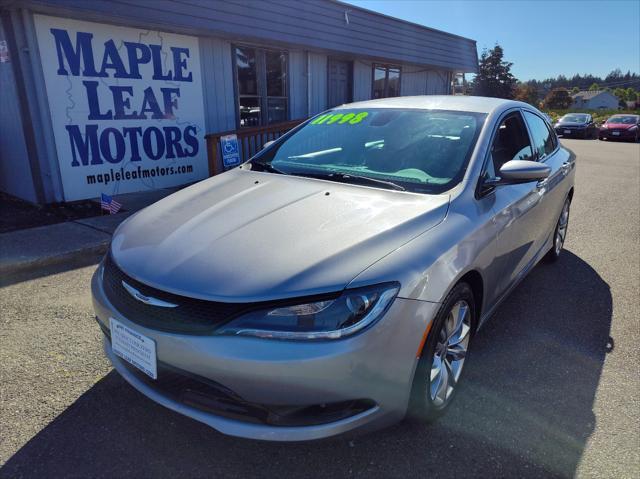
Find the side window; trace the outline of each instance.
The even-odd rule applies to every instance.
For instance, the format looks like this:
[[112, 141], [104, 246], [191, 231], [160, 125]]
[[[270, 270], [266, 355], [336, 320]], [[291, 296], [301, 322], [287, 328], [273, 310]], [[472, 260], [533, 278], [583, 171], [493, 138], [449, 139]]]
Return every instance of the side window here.
[[514, 112], [502, 120], [496, 132], [490, 151], [490, 157], [483, 174], [485, 178], [493, 178], [499, 175], [499, 171], [503, 164], [512, 160], [531, 160], [533, 155], [527, 130], [521, 115], [519, 112]]
[[541, 159], [554, 151], [556, 146], [554, 140], [554, 136], [544, 121], [537, 115], [525, 110], [524, 115], [531, 131], [534, 150], [537, 154], [537, 158]]

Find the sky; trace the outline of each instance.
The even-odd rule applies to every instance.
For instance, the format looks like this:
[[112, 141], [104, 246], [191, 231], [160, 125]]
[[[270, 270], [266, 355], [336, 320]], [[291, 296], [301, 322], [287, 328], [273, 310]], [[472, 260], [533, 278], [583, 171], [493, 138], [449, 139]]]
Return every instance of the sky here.
[[604, 76], [614, 69], [640, 73], [640, 0], [449, 0], [341, 0], [364, 8], [476, 40], [479, 55], [483, 48], [492, 48], [497, 41], [503, 48], [505, 60], [513, 62], [512, 73], [521, 81], [536, 79], [540, 80], [562, 74], [569, 77], [577, 73]]

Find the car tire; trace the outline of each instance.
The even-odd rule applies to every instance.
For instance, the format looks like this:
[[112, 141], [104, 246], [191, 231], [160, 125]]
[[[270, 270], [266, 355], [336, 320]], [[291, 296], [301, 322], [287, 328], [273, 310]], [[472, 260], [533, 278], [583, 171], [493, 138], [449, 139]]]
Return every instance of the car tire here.
[[554, 231], [553, 242], [552, 246], [545, 258], [549, 262], [554, 262], [558, 260], [561, 254], [566, 238], [568, 228], [570, 212], [570, 207], [571, 201], [569, 197], [565, 201], [564, 205]]
[[443, 415], [454, 398], [464, 371], [464, 366], [468, 359], [470, 347], [476, 327], [476, 308], [474, 295], [470, 286], [464, 282], [456, 285], [445, 298], [430, 328], [414, 375], [408, 417], [410, 421], [431, 422]]

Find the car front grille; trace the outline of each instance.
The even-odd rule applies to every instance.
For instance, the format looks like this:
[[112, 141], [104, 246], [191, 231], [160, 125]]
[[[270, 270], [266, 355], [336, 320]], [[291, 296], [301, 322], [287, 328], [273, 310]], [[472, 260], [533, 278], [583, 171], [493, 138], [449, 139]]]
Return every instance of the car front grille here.
[[[200, 300], [170, 293], [151, 287], [132, 278], [123, 272], [117, 265], [109, 252], [105, 260], [103, 286], [106, 296], [116, 310], [129, 320], [140, 325], [158, 330], [191, 334], [208, 334], [217, 327], [244, 312], [256, 307], [257, 303], [229, 303]], [[143, 303], [125, 289], [123, 282], [133, 287], [143, 295], [178, 305], [177, 307], [161, 307]]]
[[[221, 302], [203, 300], [174, 294], [152, 287], [134, 279], [119, 268], [109, 251], [105, 260], [103, 278], [103, 288], [106, 296], [114, 308], [127, 319], [133, 322], [152, 329], [169, 332], [200, 335], [209, 334], [232, 319], [250, 311], [299, 303], [299, 298], [291, 298], [283, 300], [243, 303]], [[177, 305], [176, 307], [164, 307], [147, 304], [137, 299], [123, 286], [123, 282], [139, 291], [142, 295]], [[304, 300], [315, 301], [334, 299], [339, 296], [339, 292], [308, 297]]]

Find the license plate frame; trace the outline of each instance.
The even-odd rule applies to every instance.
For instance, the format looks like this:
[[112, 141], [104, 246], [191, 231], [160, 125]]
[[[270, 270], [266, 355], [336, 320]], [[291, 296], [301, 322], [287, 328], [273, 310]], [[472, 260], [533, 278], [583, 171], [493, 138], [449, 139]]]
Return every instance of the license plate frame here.
[[569, 135], [571, 134], [571, 130], [564, 130], [563, 133], [565, 135]]
[[114, 318], [109, 318], [111, 338], [111, 346], [113, 353], [138, 369], [153, 379], [157, 379], [157, 363], [156, 344], [154, 340], [119, 321]]
[[610, 134], [613, 136], [620, 136], [620, 132], [616, 131], [614, 131]]

